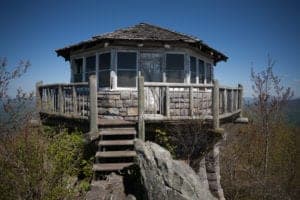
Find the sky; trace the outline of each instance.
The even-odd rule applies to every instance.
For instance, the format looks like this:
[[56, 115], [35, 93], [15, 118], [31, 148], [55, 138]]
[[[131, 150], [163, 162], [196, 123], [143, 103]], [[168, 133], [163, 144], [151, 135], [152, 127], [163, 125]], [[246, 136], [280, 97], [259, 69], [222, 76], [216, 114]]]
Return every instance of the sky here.
[[69, 63], [62, 58], [57, 56], [54, 50], [88, 39], [92, 36], [144, 22], [164, 27], [194, 36], [202, 40], [210, 46], [222, 52], [229, 57], [228, 61], [218, 63], [215, 69], [215, 76], [222, 85], [234, 86], [239, 83], [243, 84], [245, 91], [244, 96], [248, 97], [252, 96], [250, 77], [251, 67], [258, 72], [265, 69], [268, 55], [275, 60], [274, 72], [281, 78], [284, 86], [292, 88], [296, 97], [300, 97], [300, 69], [297, 59], [300, 55], [300, 16], [298, 12], [300, 8], [300, 1], [294, 0], [239, 0], [235, 1], [219, 0], [186, 0], [182, 1], [154, 0], [150, 1], [136, 0], [87, 0], [83, 1], [75, 0], [0, 0], [0, 57], [6, 57], [8, 61], [8, 69], [10, 70], [18, 64], [20, 60], [29, 60], [31, 65], [27, 73], [19, 79], [13, 82], [8, 93], [14, 95], [17, 88], [21, 87], [26, 91], [34, 91], [35, 83], [41, 80], [45, 83], [61, 83], [70, 81], [70, 74]]

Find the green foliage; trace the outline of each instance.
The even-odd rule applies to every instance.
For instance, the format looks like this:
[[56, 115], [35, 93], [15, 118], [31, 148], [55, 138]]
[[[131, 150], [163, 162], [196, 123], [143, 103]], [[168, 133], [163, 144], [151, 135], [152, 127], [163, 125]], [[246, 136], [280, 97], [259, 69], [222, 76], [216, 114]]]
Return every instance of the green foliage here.
[[92, 176], [92, 171], [91, 169], [93, 160], [84, 156], [84, 144], [83, 135], [77, 132], [73, 133], [68, 133], [65, 131], [59, 132], [48, 127], [44, 130], [40, 129], [32, 129], [24, 130], [20, 133], [13, 136], [8, 136], [0, 139], [0, 199], [47, 199], [51, 200], [62, 199], [73, 199], [79, 194], [83, 193], [89, 189], [89, 182]]
[[85, 192], [90, 190], [90, 186], [91, 187], [89, 182], [85, 180], [83, 181], [81, 181], [80, 185], [79, 183], [79, 187], [80, 191], [85, 191]]
[[175, 144], [171, 142], [170, 136], [167, 132], [166, 130], [160, 129], [156, 128], [158, 129], [155, 129], [155, 139], [154, 141], [165, 148], [170, 152], [173, 157], [177, 156], [176, 155], [175, 153], [176, 147], [176, 145]]
[[80, 171], [81, 169], [81, 165], [83, 157], [83, 151], [84, 143], [83, 139], [81, 135], [77, 133], [69, 134], [65, 132], [62, 132], [62, 133], [55, 137], [49, 146], [48, 150], [49, 154], [49, 155], [53, 160], [53, 165], [54, 163], [56, 173], [65, 173], [71, 176], [77, 175]]

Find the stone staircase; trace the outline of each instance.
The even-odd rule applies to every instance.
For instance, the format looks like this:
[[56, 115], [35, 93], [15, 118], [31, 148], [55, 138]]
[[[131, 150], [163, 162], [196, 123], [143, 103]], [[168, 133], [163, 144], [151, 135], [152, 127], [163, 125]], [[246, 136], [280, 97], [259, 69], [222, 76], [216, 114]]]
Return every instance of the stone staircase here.
[[99, 127], [100, 139], [98, 143], [98, 150], [95, 156], [95, 162], [93, 166], [93, 170], [95, 174], [107, 174], [111, 172], [118, 171], [133, 164], [136, 153], [134, 149], [134, 140], [136, 137], [136, 131], [135, 124], [129, 122], [123, 121], [117, 121], [107, 121], [102, 123], [102, 125], [100, 121]]

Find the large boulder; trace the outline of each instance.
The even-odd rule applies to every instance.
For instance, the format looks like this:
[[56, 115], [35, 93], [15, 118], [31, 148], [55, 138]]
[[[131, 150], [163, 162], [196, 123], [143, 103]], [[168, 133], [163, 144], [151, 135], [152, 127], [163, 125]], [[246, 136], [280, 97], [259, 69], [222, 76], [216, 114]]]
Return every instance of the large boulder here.
[[203, 183], [199, 177], [189, 165], [181, 161], [173, 160], [169, 152], [157, 144], [150, 142], [144, 142], [140, 140], [136, 140], [135, 145], [137, 153], [137, 162], [140, 168], [141, 178], [147, 194], [146, 195], [149, 200], [156, 200], [160, 199], [169, 200], [205, 200], [216, 199], [210, 192], [207, 186], [207, 183]]

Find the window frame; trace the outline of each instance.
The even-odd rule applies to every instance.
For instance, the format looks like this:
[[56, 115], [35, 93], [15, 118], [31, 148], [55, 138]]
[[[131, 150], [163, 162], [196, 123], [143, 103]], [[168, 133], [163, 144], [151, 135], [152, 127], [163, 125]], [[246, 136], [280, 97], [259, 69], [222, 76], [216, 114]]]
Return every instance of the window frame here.
[[[137, 90], [138, 85], [137, 81], [138, 71], [138, 60], [139, 55], [138, 50], [128, 50], [120, 49], [116, 49], [115, 62], [115, 66], [116, 72], [114, 76], [115, 76], [116, 84], [115, 89], [118, 90]], [[135, 53], [136, 55], [136, 63], [135, 70], [134, 69], [130, 70], [126, 69], [120, 69], [120, 71], [135, 71], [136, 75], [135, 78], [135, 87], [122, 87], [118, 86], [118, 70], [119, 72], [118, 65], [118, 53]]]
[[[97, 56], [96, 61], [97, 67], [96, 65], [97, 69], [97, 87], [101, 90], [111, 90], [112, 88], [112, 75], [111, 71], [113, 70], [113, 65], [112, 60], [113, 56], [112, 55], [112, 51], [110, 50], [108, 50], [106, 51], [97, 52], [96, 54]], [[105, 54], [108, 53], [110, 54], [110, 65], [108, 69], [100, 70], [100, 58], [99, 58], [101, 54]], [[100, 87], [99, 82], [100, 78], [99, 80], [99, 73], [105, 71], [109, 71], [109, 86], [107, 87]]]
[[165, 78], [166, 79], [162, 81], [164, 82], [173, 84], [171, 83], [179, 83], [177, 82], [168, 82], [167, 75], [167, 71], [182, 71], [180, 70], [167, 70], [167, 55], [170, 54], [176, 54], [183, 55], [183, 75], [182, 79], [183, 77], [183, 82], [178, 82], [180, 83], [187, 84], [186, 81], [187, 81], [186, 78], [186, 67], [185, 65], [186, 61], [185, 63], [186, 57], [186, 52], [180, 51], [166, 51], [164, 55], [165, 59], [163, 71]]

